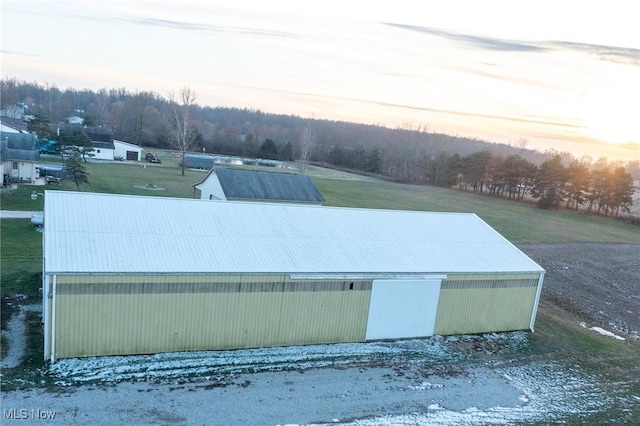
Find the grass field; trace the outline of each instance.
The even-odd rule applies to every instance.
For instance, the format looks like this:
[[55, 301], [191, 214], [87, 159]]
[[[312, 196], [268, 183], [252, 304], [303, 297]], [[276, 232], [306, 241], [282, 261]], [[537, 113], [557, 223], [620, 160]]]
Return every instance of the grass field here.
[[[640, 227], [604, 217], [582, 215], [572, 211], [555, 211], [538, 209], [532, 204], [443, 188], [395, 183], [333, 170], [310, 166], [307, 171], [325, 197], [328, 206], [335, 206], [451, 212], [471, 212], [475, 213], [511, 241], [580, 241], [640, 243]], [[199, 182], [205, 175], [204, 171], [187, 169], [183, 177], [178, 166], [178, 156], [162, 154], [162, 164], [105, 162], [86, 163], [90, 184], [81, 186], [82, 191], [123, 194], [188, 198], [194, 197], [193, 184]], [[12, 194], [2, 196], [2, 210], [41, 210], [43, 206], [42, 196], [33, 202], [29, 196], [32, 190], [78, 190], [71, 182], [65, 180], [61, 186], [22, 186]]]

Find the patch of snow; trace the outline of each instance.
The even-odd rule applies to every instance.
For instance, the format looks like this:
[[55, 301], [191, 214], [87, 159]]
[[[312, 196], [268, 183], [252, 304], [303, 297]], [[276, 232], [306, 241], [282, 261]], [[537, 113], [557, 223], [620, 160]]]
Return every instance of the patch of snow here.
[[420, 385], [416, 386], [408, 386], [409, 389], [414, 390], [422, 391], [437, 388], [441, 388], [445, 385], [441, 384], [434, 384], [426, 382], [422, 382]]
[[152, 355], [116, 356], [61, 359], [50, 366], [50, 371], [56, 378], [56, 383], [60, 385], [70, 385], [75, 382], [117, 382], [129, 380], [159, 380], [180, 377], [233, 374], [247, 372], [276, 371], [348, 365], [356, 361], [373, 361], [378, 357], [409, 356], [431, 357], [435, 360], [451, 360], [457, 357], [448, 351], [442, 339], [415, 339], [402, 341], [280, 347], [222, 351], [204, 351], [161, 353]]
[[[615, 334], [600, 327], [595, 326], [593, 327], [588, 327], [584, 322], [580, 322], [579, 325], [584, 328], [587, 328], [600, 334], [608, 337], [612, 337], [618, 340], [624, 341], [627, 340], [623, 337]], [[637, 332], [633, 331], [630, 332], [630, 333], [632, 337], [636, 337], [637, 339]], [[613, 324], [609, 324], [615, 329], [619, 329], [619, 327], [617, 327]]]
[[578, 371], [553, 363], [504, 368], [502, 376], [524, 394], [519, 398], [524, 403], [520, 406], [496, 406], [485, 409], [470, 407], [463, 410], [451, 410], [436, 404], [429, 404], [427, 412], [402, 415], [373, 417], [342, 424], [346, 426], [421, 425], [459, 425], [482, 424], [508, 425], [519, 423], [552, 422], [556, 419], [560, 420], [568, 414], [585, 414], [596, 412], [611, 401], [610, 397], [598, 387], [597, 380], [583, 375]]
[[589, 329], [598, 333], [602, 335], [615, 338], [615, 339], [624, 341], [626, 339], [611, 332], [603, 329], [599, 327], [591, 327]]
[[[465, 354], [448, 349], [462, 343], [483, 340], [509, 349], [527, 343], [527, 333], [516, 332], [478, 336], [462, 336], [346, 344], [301, 346], [239, 350], [166, 353], [153, 355], [98, 357], [60, 360], [49, 367], [49, 373], [59, 385], [66, 386], [87, 382], [106, 383], [128, 382], [117, 386], [136, 386], [137, 393], [154, 392], [166, 385], [186, 408], [196, 404], [190, 397], [203, 397], [202, 389], [225, 391], [247, 386], [252, 389], [271, 382], [263, 374], [292, 374], [297, 371], [303, 374], [288, 377], [287, 388], [306, 389], [305, 398], [313, 394], [316, 401], [332, 398], [344, 407], [351, 407], [360, 398], [380, 398], [381, 405], [390, 397], [398, 398], [398, 392], [407, 392], [399, 399], [405, 401], [407, 411], [394, 415], [364, 418], [344, 423], [334, 416], [326, 416], [327, 425], [343, 424], [353, 426], [386, 425], [425, 425], [511, 424], [561, 421], [571, 414], [588, 414], [612, 403], [613, 398], [602, 391], [597, 380], [585, 375], [576, 367], [553, 363], [510, 366], [491, 362], [484, 367], [465, 365]], [[457, 375], [441, 375], [438, 369], [429, 367], [458, 361], [462, 369]], [[271, 424], [301, 424], [306, 422], [290, 412], [280, 413]], [[380, 361], [392, 366], [398, 360], [398, 367], [391, 369], [371, 367]], [[302, 380], [323, 377], [302, 388]], [[329, 383], [326, 393], [319, 391], [323, 383]], [[404, 374], [391, 376], [400, 366]], [[336, 373], [331, 373], [327, 367], [337, 367]], [[470, 398], [466, 395], [483, 396]]]
[[527, 343], [527, 333], [522, 331], [505, 333], [492, 333], [480, 336], [435, 336], [430, 338], [356, 343], [280, 347], [219, 351], [199, 351], [162, 353], [150, 355], [112, 356], [62, 359], [51, 365], [49, 369], [59, 385], [69, 385], [80, 382], [117, 382], [131, 380], [162, 380], [171, 378], [231, 374], [249, 372], [276, 371], [316, 368], [331, 366], [345, 366], [355, 362], [372, 362], [379, 358], [408, 357], [441, 361], [462, 360], [466, 355], [448, 349], [449, 343], [482, 339], [501, 347], [516, 348], [523, 346]]

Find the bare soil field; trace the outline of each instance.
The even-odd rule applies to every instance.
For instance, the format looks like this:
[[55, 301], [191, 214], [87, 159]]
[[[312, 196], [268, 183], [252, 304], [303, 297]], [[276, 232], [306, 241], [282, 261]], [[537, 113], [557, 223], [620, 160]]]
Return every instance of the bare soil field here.
[[578, 318], [587, 323], [625, 334], [634, 339], [640, 339], [640, 245], [628, 244], [575, 242], [577, 243], [519, 243], [518, 247], [547, 271], [545, 277], [541, 299], [573, 314]]
[[[548, 424], [553, 423], [586, 424], [636, 424], [640, 419], [640, 388], [638, 358], [640, 323], [640, 245], [589, 243], [522, 243], [517, 246], [547, 270], [536, 333], [517, 332], [366, 343], [228, 351], [193, 352], [124, 357], [107, 357], [63, 360], [16, 378], [3, 375], [2, 424], [46, 422], [56, 424], [276, 425], [281, 424], [402, 425]], [[8, 377], [11, 385], [22, 389], [4, 391]], [[589, 349], [595, 347], [598, 355], [590, 356]], [[564, 342], [568, 337], [582, 342]]]

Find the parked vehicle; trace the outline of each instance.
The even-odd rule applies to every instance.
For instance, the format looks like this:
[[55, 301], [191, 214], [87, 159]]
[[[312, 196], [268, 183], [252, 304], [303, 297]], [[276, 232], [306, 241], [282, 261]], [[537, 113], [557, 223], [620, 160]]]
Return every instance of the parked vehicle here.
[[161, 163], [160, 159], [159, 159], [155, 153], [149, 152], [145, 154], [145, 160], [152, 163]]
[[39, 152], [42, 154], [47, 154], [54, 155], [58, 153], [56, 149], [56, 142], [53, 140], [46, 140], [42, 139], [44, 140], [39, 140]]

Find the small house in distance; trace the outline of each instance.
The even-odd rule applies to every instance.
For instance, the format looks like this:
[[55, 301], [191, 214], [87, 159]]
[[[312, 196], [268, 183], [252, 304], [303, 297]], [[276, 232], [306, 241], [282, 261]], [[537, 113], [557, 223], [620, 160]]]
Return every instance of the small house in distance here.
[[36, 148], [37, 142], [36, 138], [32, 134], [24, 133], [10, 133], [0, 132], [0, 168], [2, 172], [2, 187], [11, 183], [35, 183], [37, 176], [36, 165], [40, 157], [38, 149]]
[[194, 190], [194, 198], [196, 189], [200, 191], [200, 199], [207, 200], [234, 200], [305, 203], [320, 204], [325, 202], [324, 198], [308, 175], [283, 172], [273, 172], [235, 168], [213, 167], [200, 182], [193, 184]]
[[299, 204], [233, 202], [56, 191], [45, 191], [43, 246], [44, 359], [109, 355], [144, 354], [178, 351], [230, 349], [346, 342], [533, 329], [545, 271], [474, 214], [342, 208]]
[[86, 126], [79, 124], [59, 123], [57, 131], [58, 135], [62, 132], [66, 132], [76, 134], [84, 133], [90, 138], [93, 144], [93, 150], [91, 153], [91, 158], [102, 160], [114, 160], [114, 153], [115, 149], [113, 132], [110, 128], [98, 126]]

